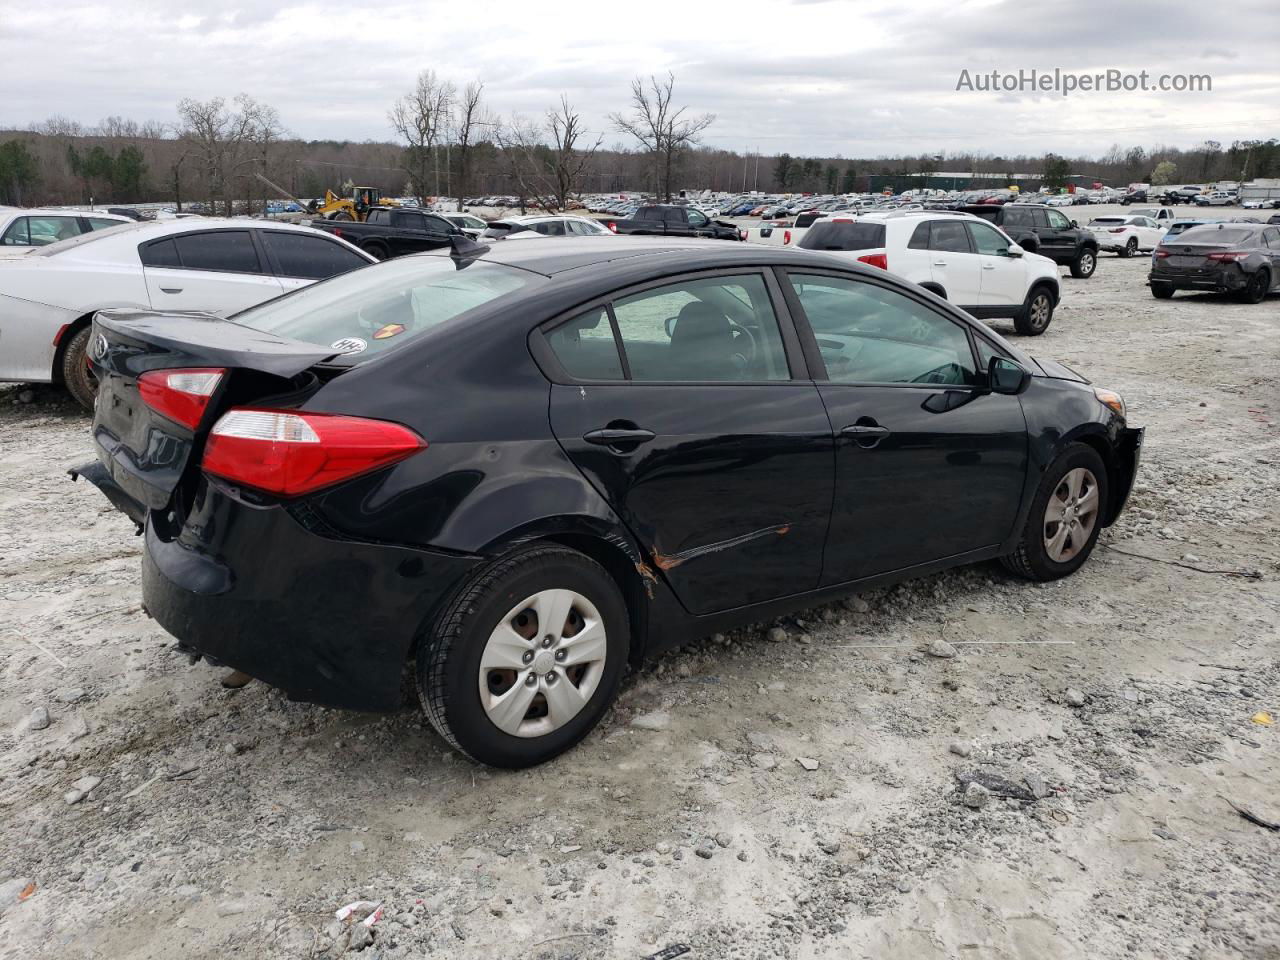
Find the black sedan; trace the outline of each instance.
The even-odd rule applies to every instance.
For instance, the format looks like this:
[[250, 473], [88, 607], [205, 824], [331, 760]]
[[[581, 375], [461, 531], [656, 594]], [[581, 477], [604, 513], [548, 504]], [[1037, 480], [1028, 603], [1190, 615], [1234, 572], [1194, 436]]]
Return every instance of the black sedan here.
[[1172, 238], [1166, 237], [1153, 253], [1149, 282], [1153, 296], [1159, 299], [1170, 299], [1177, 290], [1200, 290], [1230, 293], [1244, 303], [1256, 304], [1262, 302], [1269, 293], [1280, 289], [1280, 226], [1236, 221], [1196, 226]]
[[224, 319], [189, 315], [99, 313], [90, 350], [102, 383], [92, 432], [99, 460], [78, 468], [145, 532], [142, 586], [146, 610], [188, 650], [282, 688], [293, 698], [359, 710], [397, 709], [407, 670], [434, 727], [457, 749], [485, 763], [518, 768], [549, 759], [585, 737], [612, 702], [626, 667], [659, 649], [888, 582], [995, 557], [1020, 576], [1045, 581], [1075, 572], [1127, 501], [1143, 434], [1126, 425], [1124, 401], [1056, 363], [1032, 359], [946, 301], [886, 273], [815, 252], [709, 241], [607, 238], [486, 246], [460, 238], [451, 253], [412, 256], [365, 267]]

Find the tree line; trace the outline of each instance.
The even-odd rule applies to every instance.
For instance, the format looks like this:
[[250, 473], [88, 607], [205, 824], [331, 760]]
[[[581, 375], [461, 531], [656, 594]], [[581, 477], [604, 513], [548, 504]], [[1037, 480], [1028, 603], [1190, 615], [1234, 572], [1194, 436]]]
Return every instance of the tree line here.
[[634, 78], [625, 109], [608, 115], [606, 130], [592, 131], [567, 95], [537, 116], [499, 115], [490, 110], [482, 80], [460, 84], [426, 69], [388, 108], [387, 122], [397, 141], [302, 140], [290, 134], [276, 109], [245, 94], [202, 101], [188, 98], [177, 103], [173, 122], [140, 122], [113, 116], [89, 127], [57, 115], [23, 130], [0, 131], [0, 204], [165, 202], [189, 205], [197, 200], [214, 213], [260, 209], [283, 193], [307, 200], [350, 185], [371, 186], [388, 195], [462, 199], [478, 195], [514, 196], [527, 205], [563, 209], [574, 194], [641, 191], [665, 198], [682, 188], [735, 192], [865, 192], [873, 176], [890, 176], [900, 185], [923, 185], [929, 173], [1032, 174], [1057, 187], [1072, 173], [1116, 185], [1139, 181], [1166, 183], [1280, 177], [1280, 142], [1275, 138], [1223, 142], [1207, 140], [1190, 149], [1115, 145], [1100, 156], [969, 152], [869, 157], [757, 155], [705, 146], [701, 141], [716, 118], [679, 103], [674, 75]]

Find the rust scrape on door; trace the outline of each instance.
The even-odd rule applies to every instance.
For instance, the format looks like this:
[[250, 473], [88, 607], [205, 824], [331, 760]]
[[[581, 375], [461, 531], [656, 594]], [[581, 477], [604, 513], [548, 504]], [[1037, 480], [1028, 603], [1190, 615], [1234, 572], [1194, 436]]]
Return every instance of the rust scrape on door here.
[[691, 548], [682, 552], [668, 555], [654, 551], [654, 565], [665, 571], [669, 571], [689, 561], [699, 557], [737, 547], [756, 540], [771, 536], [784, 536], [790, 532], [791, 524], [784, 524], [765, 528], [726, 540]]

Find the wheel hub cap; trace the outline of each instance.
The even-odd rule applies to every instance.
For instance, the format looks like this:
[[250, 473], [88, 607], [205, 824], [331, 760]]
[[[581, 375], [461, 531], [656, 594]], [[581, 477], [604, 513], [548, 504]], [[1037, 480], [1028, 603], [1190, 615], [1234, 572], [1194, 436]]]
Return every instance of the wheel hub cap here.
[[565, 588], [540, 591], [514, 606], [493, 629], [481, 655], [478, 689], [481, 704], [490, 721], [506, 734], [525, 738], [543, 736], [571, 721], [591, 699], [603, 675], [607, 651], [607, 640], [602, 619], [594, 605], [585, 596]]
[[1063, 476], [1050, 498], [1045, 510], [1043, 538], [1046, 552], [1053, 561], [1061, 563], [1071, 560], [1088, 544], [1098, 517], [1099, 497], [1096, 478], [1090, 470], [1082, 467], [1073, 469]]

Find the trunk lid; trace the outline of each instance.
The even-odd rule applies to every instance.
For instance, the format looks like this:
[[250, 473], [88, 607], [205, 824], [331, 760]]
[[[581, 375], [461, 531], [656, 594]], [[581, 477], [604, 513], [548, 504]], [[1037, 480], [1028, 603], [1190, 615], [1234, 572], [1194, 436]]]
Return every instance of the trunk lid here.
[[[106, 311], [95, 315], [88, 351], [100, 383], [91, 435], [104, 472], [83, 467], [72, 471], [95, 483], [120, 508], [140, 523], [147, 511], [169, 508], [184, 477], [195, 474], [206, 436], [220, 413], [235, 404], [307, 394], [320, 383], [309, 368], [334, 354], [334, 350], [256, 330], [206, 314], [162, 314], [132, 311]], [[172, 420], [148, 406], [139, 390], [139, 378], [148, 372], [192, 368], [224, 371], [195, 429]], [[121, 494], [137, 506], [133, 511], [122, 506]]]

